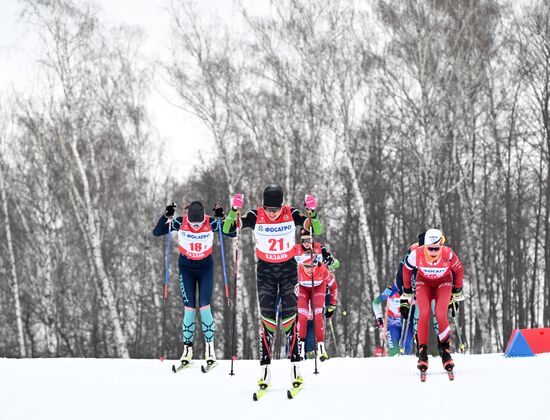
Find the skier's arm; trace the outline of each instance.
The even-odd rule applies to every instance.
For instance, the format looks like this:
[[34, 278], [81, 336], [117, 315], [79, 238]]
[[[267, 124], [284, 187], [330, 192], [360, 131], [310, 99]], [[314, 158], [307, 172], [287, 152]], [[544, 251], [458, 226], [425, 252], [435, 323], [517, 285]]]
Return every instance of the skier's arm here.
[[[164, 215], [162, 215], [157, 223], [157, 224], [153, 230], [153, 236], [162, 236], [168, 234], [169, 228], [168, 218]], [[171, 228], [172, 231], [179, 230], [182, 222], [182, 217], [180, 216], [175, 219], [172, 219], [172, 223]]]
[[340, 267], [340, 263], [338, 259], [334, 257], [332, 253], [326, 249], [327, 248], [323, 245], [322, 244], [321, 249], [323, 262], [326, 266], [331, 268], [333, 269], [337, 269]]
[[[225, 220], [223, 226], [223, 233], [227, 235], [236, 232], [237, 226], [236, 220], [237, 218], [237, 209], [232, 208]], [[240, 218], [240, 228], [254, 228], [256, 223], [257, 218], [257, 214], [255, 210], [251, 210], [245, 216]]]
[[452, 251], [452, 256], [450, 260], [451, 268], [453, 275], [453, 289], [462, 289], [463, 285], [464, 268], [460, 260], [454, 251]]
[[383, 293], [382, 293], [372, 300], [372, 308], [376, 319], [377, 318], [382, 318], [383, 314], [382, 307], [382, 302], [386, 302], [388, 298], [388, 296], [390, 296], [392, 292], [391, 288], [386, 288]]
[[329, 290], [330, 296], [330, 305], [336, 306], [337, 302], [338, 292], [338, 284], [335, 279], [334, 275], [327, 270], [328, 274], [327, 278], [328, 276], [327, 286]]
[[403, 291], [408, 294], [412, 293], [412, 289], [411, 282], [412, 272], [416, 267], [416, 252], [411, 252], [403, 265], [402, 273], [403, 277]]
[[[306, 229], [309, 229], [309, 217], [305, 215], [295, 208], [291, 208], [292, 215], [294, 222], [297, 226], [302, 226]], [[322, 234], [322, 225], [315, 210], [311, 210], [312, 222], [313, 234], [318, 235]]]

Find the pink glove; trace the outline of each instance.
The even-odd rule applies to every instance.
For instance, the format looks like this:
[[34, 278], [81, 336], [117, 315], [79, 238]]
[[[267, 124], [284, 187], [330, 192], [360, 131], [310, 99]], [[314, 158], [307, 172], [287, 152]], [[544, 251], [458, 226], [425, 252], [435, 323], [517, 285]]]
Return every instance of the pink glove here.
[[316, 204], [316, 200], [314, 196], [305, 194], [305, 205], [306, 209], [311, 210], [315, 210]]
[[238, 209], [242, 208], [244, 201], [244, 195], [240, 193], [238, 193], [234, 195], [232, 202], [232, 208], [238, 208]]

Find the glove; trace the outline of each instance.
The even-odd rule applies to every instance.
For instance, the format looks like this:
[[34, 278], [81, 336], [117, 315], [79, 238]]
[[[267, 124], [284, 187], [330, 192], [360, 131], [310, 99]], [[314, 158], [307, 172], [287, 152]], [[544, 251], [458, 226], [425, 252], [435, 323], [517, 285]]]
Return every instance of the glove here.
[[383, 319], [379, 317], [379, 318], [376, 319], [376, 324], [378, 329], [383, 329], [384, 325]]
[[460, 302], [464, 300], [465, 300], [465, 296], [464, 296], [462, 288], [453, 288], [452, 291], [452, 300], [454, 300], [456, 302]]
[[225, 216], [223, 208], [217, 203], [213, 209], [214, 215], [217, 218], [222, 218], [222, 220]]
[[314, 196], [305, 194], [305, 206], [307, 210], [315, 210], [316, 204], [316, 200]]
[[178, 206], [174, 203], [172, 203], [168, 205], [165, 210], [164, 215], [167, 218], [171, 218], [173, 217], [175, 213], [175, 208]]
[[409, 315], [409, 311], [411, 306], [410, 301], [412, 297], [412, 290], [408, 289], [404, 289], [404, 291], [401, 295], [400, 304], [400, 309], [401, 315], [403, 319], [407, 319]]
[[325, 308], [325, 317], [328, 319], [332, 318], [334, 316], [336, 308], [336, 305], [331, 305], [333, 304], [329, 305]]
[[244, 195], [240, 193], [238, 193], [234, 195], [232, 202], [232, 208], [236, 208], [238, 209], [242, 208], [242, 207], [244, 203]]

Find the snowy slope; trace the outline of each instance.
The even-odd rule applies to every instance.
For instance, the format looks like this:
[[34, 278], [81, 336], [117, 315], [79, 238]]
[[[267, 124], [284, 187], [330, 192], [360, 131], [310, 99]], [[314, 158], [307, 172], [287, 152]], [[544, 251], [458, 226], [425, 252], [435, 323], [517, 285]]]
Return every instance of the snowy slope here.
[[[289, 361], [275, 360], [272, 366], [273, 385], [268, 395], [256, 403], [251, 399], [259, 372], [259, 363], [254, 361], [236, 361], [235, 366], [236, 376], [229, 377], [229, 361], [223, 361], [208, 374], [201, 374], [199, 362], [185, 371], [175, 374], [170, 373], [171, 362], [155, 360], [74, 359], [0, 359], [0, 420], [131, 419], [192, 419], [196, 420], [221, 419], [310, 419], [314, 418], [333, 419], [381, 419], [399, 416], [401, 420], [418, 419], [458, 420], [481, 419], [550, 419], [550, 353], [531, 358], [508, 359], [499, 354], [486, 355], [455, 355], [456, 379], [451, 383], [441, 368], [439, 360], [430, 358], [430, 368], [427, 383], [420, 383], [414, 357], [354, 359], [333, 359], [319, 364], [320, 375], [313, 376], [313, 361], [302, 362], [302, 372], [307, 385], [295, 400], [287, 400], [285, 391], [290, 383]], [[403, 401], [397, 403], [400, 394]]]

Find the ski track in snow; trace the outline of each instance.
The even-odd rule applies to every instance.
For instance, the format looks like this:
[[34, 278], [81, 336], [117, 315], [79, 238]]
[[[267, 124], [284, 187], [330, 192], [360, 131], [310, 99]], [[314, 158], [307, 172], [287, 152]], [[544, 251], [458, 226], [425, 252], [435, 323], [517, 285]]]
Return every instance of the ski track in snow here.
[[290, 385], [290, 364], [286, 359], [272, 362], [272, 388], [258, 403], [252, 400], [260, 370], [258, 361], [239, 360], [234, 363], [235, 377], [228, 376], [230, 363], [224, 360], [208, 374], [201, 373], [198, 359], [191, 368], [177, 374], [170, 373], [173, 361], [102, 359], [0, 359], [0, 420], [153, 419], [169, 420], [175, 418], [260, 420], [291, 418], [371, 419], [393, 417], [424, 420], [517, 419], [523, 420], [548, 418], [548, 401], [550, 397], [550, 353], [530, 358], [505, 358], [502, 354], [479, 355], [454, 355], [456, 380], [449, 381], [439, 359], [431, 357], [426, 383], [421, 383], [416, 366], [416, 358], [409, 356], [389, 358], [334, 358], [318, 365], [320, 375], [313, 375], [314, 366], [311, 360], [300, 363], [306, 386], [294, 400], [287, 400], [286, 391]]

